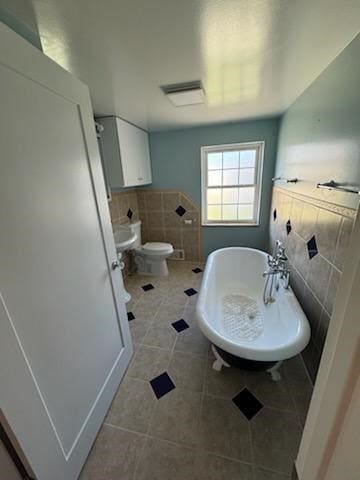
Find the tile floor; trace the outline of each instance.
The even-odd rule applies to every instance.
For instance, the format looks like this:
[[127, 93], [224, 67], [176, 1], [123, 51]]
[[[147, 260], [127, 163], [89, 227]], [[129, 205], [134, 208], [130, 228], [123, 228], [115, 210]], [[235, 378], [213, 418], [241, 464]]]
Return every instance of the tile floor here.
[[135, 354], [116, 395], [81, 475], [82, 480], [289, 480], [301, 436], [302, 428], [312, 391], [311, 385], [300, 356], [283, 363], [281, 370], [283, 378], [279, 383], [272, 382], [268, 374], [247, 372], [230, 368], [218, 373], [212, 369], [213, 358], [209, 343], [195, 324], [195, 307], [202, 276], [198, 264], [169, 261], [170, 276], [165, 278], [131, 276], [126, 279], [126, 287], [133, 296], [127, 307]]

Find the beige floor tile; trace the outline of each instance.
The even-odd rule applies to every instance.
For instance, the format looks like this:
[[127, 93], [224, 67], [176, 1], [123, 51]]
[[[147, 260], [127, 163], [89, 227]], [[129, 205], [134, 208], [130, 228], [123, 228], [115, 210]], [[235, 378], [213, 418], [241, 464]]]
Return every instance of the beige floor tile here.
[[201, 394], [199, 393], [179, 388], [176, 388], [158, 400], [151, 422], [148, 433], [153, 436], [166, 440], [191, 446], [195, 446], [198, 438], [198, 423], [200, 414], [201, 398]]
[[127, 375], [136, 378], [148, 381], [166, 371], [170, 360], [170, 351], [142, 345], [140, 347], [134, 356], [129, 368]]
[[246, 372], [242, 370], [232, 367], [228, 368], [224, 368], [219, 372], [214, 370], [212, 366], [215, 359], [211, 353], [207, 361], [207, 366], [206, 370], [204, 392], [213, 395], [221, 397], [232, 398], [240, 392], [246, 386]]
[[129, 324], [131, 336], [134, 343], [142, 343], [143, 340], [151, 324], [151, 320], [150, 318], [145, 316], [140, 315], [135, 317], [135, 319], [130, 321]]
[[181, 316], [184, 310], [184, 306], [168, 303], [162, 303], [159, 308], [157, 314], [155, 318], [155, 323], [159, 317], [165, 321], [170, 321], [168, 322], [174, 321], [179, 318], [181, 318]]
[[140, 299], [136, 304], [134, 308], [134, 313], [139, 314], [146, 315], [152, 318], [154, 317], [162, 301], [161, 297], [160, 300], [158, 295], [155, 296], [151, 295], [151, 296], [147, 294], [147, 295], [140, 298]]
[[197, 480], [253, 480], [253, 475], [252, 477], [253, 470], [252, 466], [241, 462], [224, 458], [207, 453], [202, 452], [197, 454], [196, 468], [196, 472], [193, 478]]
[[297, 356], [284, 361], [283, 365], [281, 367], [281, 371], [285, 376], [289, 383], [294, 382], [300, 382], [305, 384], [307, 383], [311, 385], [311, 383], [308, 375], [303, 361], [301, 355], [297, 355]]
[[125, 377], [122, 382], [106, 418], [104, 422], [140, 433], [146, 433], [157, 401], [149, 382], [128, 377]]
[[172, 350], [177, 336], [176, 330], [169, 324], [159, 326], [155, 324], [152, 324], [143, 340], [143, 344], [145, 345], [162, 348], [168, 350]]
[[175, 345], [175, 351], [179, 351], [199, 355], [207, 356], [210, 347], [210, 343], [206, 337], [202, 333], [196, 325], [192, 325], [191, 327], [179, 333]]
[[178, 311], [174, 311], [174, 313], [168, 312], [167, 314], [166, 312], [158, 313], [155, 317], [153, 321], [153, 325], [160, 326], [171, 326], [171, 324], [180, 319], [183, 318], [182, 311], [183, 313], [183, 308], [182, 308]]
[[309, 383], [297, 382], [298, 383], [292, 382], [290, 385], [290, 392], [297, 412], [301, 415], [306, 415], [308, 411], [310, 403], [312, 396], [313, 390]]
[[291, 478], [292, 477], [286, 475], [275, 472], [254, 467], [253, 478], [253, 480], [290, 480]]
[[275, 410], [265, 407], [250, 422], [251, 428], [255, 465], [280, 472], [290, 476], [292, 471], [294, 460], [296, 457], [301, 436], [301, 430], [297, 414], [293, 413]]
[[203, 399], [199, 430], [199, 447], [204, 450], [218, 455], [246, 462], [252, 462], [252, 455], [250, 433], [249, 423], [242, 415], [230, 399], [223, 399], [216, 397], [204, 395]]
[[280, 381], [274, 382], [268, 372], [247, 372], [247, 387], [260, 401], [264, 405], [278, 409], [292, 411], [296, 411], [295, 405], [292, 398], [287, 380], [283, 377]]
[[199, 392], [203, 391], [204, 375], [205, 371], [206, 359], [203, 357], [182, 352], [174, 352], [172, 356], [168, 370], [168, 372], [177, 387]]
[[196, 311], [195, 306], [191, 305], [187, 305], [182, 313], [183, 317], [189, 325], [197, 325]]
[[129, 480], [133, 478], [134, 471], [140, 457], [140, 454], [145, 441], [143, 436], [116, 428], [104, 425], [99, 434], [87, 460], [80, 476], [80, 480]]
[[195, 480], [194, 474], [195, 470], [195, 451], [189, 448], [153, 438], [149, 438], [146, 442], [145, 446], [142, 452], [141, 459], [137, 468], [134, 480]]

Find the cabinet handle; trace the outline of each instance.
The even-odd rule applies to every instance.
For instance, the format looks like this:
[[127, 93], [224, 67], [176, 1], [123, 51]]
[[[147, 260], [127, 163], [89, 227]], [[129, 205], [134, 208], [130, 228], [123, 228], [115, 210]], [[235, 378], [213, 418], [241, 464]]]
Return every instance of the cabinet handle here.
[[143, 180], [143, 177], [138, 177], [139, 182], [140, 181]]

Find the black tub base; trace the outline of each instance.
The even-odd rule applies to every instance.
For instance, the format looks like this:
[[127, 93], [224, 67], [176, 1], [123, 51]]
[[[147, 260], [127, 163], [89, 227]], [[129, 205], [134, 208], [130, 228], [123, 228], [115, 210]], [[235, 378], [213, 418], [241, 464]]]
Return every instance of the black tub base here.
[[282, 378], [278, 370], [283, 361], [261, 361], [251, 360], [236, 356], [221, 349], [213, 344], [212, 349], [214, 355], [216, 359], [213, 364], [213, 369], [217, 371], [221, 371], [223, 367], [233, 367], [245, 370], [252, 371], [267, 371], [271, 376], [274, 381], [278, 381]]

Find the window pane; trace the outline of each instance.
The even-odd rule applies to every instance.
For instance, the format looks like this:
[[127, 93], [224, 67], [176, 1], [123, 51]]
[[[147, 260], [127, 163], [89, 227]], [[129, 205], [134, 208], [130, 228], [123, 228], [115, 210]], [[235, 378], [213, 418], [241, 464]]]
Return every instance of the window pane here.
[[239, 205], [238, 208], [238, 219], [241, 220], [251, 220], [253, 219], [253, 215], [254, 209], [253, 205]]
[[256, 157], [256, 150], [245, 150], [240, 152], [240, 168], [244, 168], [255, 167]]
[[221, 195], [221, 189], [215, 188], [217, 189], [208, 189], [207, 192], [207, 200], [208, 204], [221, 204], [222, 200]]
[[233, 168], [239, 168], [239, 152], [237, 151], [232, 151], [230, 152], [224, 152], [223, 155], [223, 167], [224, 169]]
[[225, 220], [237, 220], [237, 205], [223, 205], [222, 210], [222, 219]]
[[215, 153], [208, 153], [207, 158], [208, 165], [208, 169], [211, 170], [221, 169], [222, 167], [222, 152], [217, 152]]
[[223, 185], [238, 185], [238, 180], [239, 170], [235, 169], [231, 169], [227, 170], [224, 170], [223, 173]]
[[208, 215], [208, 220], [221, 220], [221, 205], [208, 205], [208, 210], [207, 217]]
[[240, 169], [240, 181], [239, 183], [243, 185], [250, 184], [254, 184], [255, 182], [255, 170], [254, 168], [251, 168], [247, 169]]
[[215, 170], [211, 171], [208, 171], [208, 186], [221, 186], [222, 182], [222, 170]]
[[253, 203], [254, 201], [255, 188], [253, 187], [246, 187], [244, 188], [240, 188], [239, 191], [239, 202], [242, 203]]
[[237, 204], [239, 200], [238, 199], [238, 188], [226, 188], [228, 189], [223, 189], [223, 203], [226, 204]]

